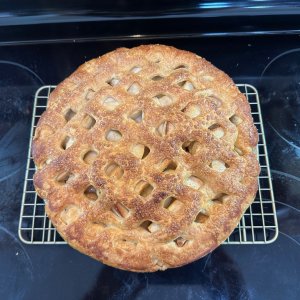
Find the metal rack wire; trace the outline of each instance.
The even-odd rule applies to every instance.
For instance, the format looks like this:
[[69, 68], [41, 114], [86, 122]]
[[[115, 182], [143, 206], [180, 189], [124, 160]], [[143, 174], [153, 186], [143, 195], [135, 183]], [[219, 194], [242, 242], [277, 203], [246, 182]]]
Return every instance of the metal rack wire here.
[[[278, 235], [278, 228], [273, 191], [264, 131], [259, 100], [258, 94], [256, 88], [247, 84], [238, 84], [239, 89], [244, 93], [248, 100], [251, 107], [251, 111], [259, 136], [259, 142], [257, 148], [257, 155], [261, 168], [261, 172], [258, 180], [259, 188], [255, 199], [251, 206], [247, 209], [238, 226], [224, 244], [266, 244], [275, 241]], [[65, 244], [65, 242], [60, 236], [45, 213], [44, 202], [36, 193], [33, 184], [33, 177], [35, 170], [35, 166], [31, 154], [31, 149], [32, 141], [37, 123], [41, 115], [46, 108], [49, 95], [56, 86], [43, 86], [36, 92], [34, 102], [30, 138], [27, 163], [20, 216], [19, 225], [19, 237], [21, 241], [27, 244]]]

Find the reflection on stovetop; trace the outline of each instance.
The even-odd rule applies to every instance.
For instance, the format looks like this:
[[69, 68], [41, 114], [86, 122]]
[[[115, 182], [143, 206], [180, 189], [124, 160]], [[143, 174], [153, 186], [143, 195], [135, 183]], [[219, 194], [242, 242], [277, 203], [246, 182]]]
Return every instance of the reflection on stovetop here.
[[[206, 257], [192, 264], [178, 269], [152, 274], [138, 274], [117, 270], [103, 265], [73, 250], [67, 246], [32, 246], [24, 245], [18, 240], [17, 229], [24, 175], [34, 92], [43, 84], [57, 84], [83, 62], [120, 46], [131, 46], [141, 43], [141, 41], [122, 42], [112, 41], [76, 44], [62, 44], [4, 47], [0, 48], [0, 211], [0, 263], [2, 274], [11, 274], [0, 279], [0, 299], [35, 299], [43, 294], [44, 298], [73, 299], [151, 299], [155, 298], [194, 299], [296, 299], [300, 292], [298, 281], [300, 276], [300, 229], [299, 222], [300, 204], [299, 200], [300, 188], [300, 97], [300, 52], [296, 49], [299, 37], [279, 37], [249, 38], [179, 39], [159, 41], [199, 53], [234, 77], [235, 82], [252, 84], [258, 88], [261, 97], [262, 111], [271, 166], [280, 233], [277, 241], [271, 245], [222, 246]], [[143, 41], [144, 43], [157, 41]]]
[[32, 95], [34, 91], [42, 82], [31, 70], [20, 64], [10, 61], [0, 61], [0, 103], [1, 107], [0, 112], [0, 160], [0, 260], [1, 270], [9, 272], [10, 276], [6, 276], [0, 279], [0, 283], [3, 282], [0, 286], [4, 292], [0, 294], [7, 299], [21, 299], [25, 293], [33, 279], [33, 268], [31, 259], [24, 246], [19, 239], [16, 230], [18, 221], [16, 220], [20, 210], [20, 203], [19, 198], [23, 188], [21, 183], [25, 169], [26, 153], [28, 130], [28, 121], [31, 115], [32, 99]]
[[[279, 54], [270, 61], [264, 69], [261, 76], [261, 89], [262, 103], [265, 108], [264, 113], [265, 122], [272, 139], [269, 148], [269, 153], [272, 164], [272, 172], [275, 182], [275, 189], [277, 200], [278, 216], [280, 221], [280, 231], [296, 241], [300, 243], [299, 219], [300, 207], [299, 197], [300, 169], [300, 48], [285, 51]], [[278, 189], [279, 185], [282, 188]]]

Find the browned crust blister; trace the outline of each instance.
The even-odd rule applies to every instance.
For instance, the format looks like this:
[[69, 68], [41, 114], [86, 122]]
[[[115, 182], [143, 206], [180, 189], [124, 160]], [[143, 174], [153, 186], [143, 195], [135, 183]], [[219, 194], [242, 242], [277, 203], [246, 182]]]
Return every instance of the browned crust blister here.
[[46, 202], [46, 212], [61, 235], [72, 247], [111, 266], [139, 272], [161, 270], [186, 264], [209, 253], [227, 238], [237, 225], [243, 213], [253, 200], [257, 189], [258, 163], [253, 150], [257, 146], [258, 135], [252, 119], [248, 102], [229, 77], [202, 58], [192, 53], [161, 45], [146, 45], [130, 49], [121, 48], [86, 63], [80, 67], [51, 93], [47, 110], [42, 116], [37, 126], [33, 143], [33, 157], [38, 169], [34, 177], [35, 189]]

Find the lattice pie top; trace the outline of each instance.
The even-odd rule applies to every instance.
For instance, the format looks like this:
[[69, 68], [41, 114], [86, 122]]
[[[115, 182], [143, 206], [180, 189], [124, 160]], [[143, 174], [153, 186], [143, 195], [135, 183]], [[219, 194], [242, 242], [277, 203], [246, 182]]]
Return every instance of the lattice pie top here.
[[119, 268], [137, 271], [153, 271], [186, 264], [210, 252], [228, 237], [253, 199], [257, 190], [257, 179], [259, 168], [253, 149], [257, 143], [257, 133], [251, 117], [249, 104], [228, 76], [200, 57], [192, 53], [161, 45], [150, 45], [127, 49], [119, 49], [86, 63], [60, 84], [50, 96], [47, 112], [43, 114], [37, 127], [33, 145], [33, 156], [38, 169], [34, 178], [35, 187], [39, 195], [45, 199], [47, 213], [59, 232], [71, 246], [105, 263]]

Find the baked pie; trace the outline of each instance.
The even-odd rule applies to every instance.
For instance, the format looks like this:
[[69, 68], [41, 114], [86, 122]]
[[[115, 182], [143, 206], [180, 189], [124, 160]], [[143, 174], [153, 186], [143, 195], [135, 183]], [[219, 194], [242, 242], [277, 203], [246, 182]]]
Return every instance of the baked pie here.
[[74, 248], [106, 264], [122, 269], [140, 272], [148, 272], [181, 266], [200, 258], [213, 250], [227, 238], [238, 224], [243, 214], [256, 196], [259, 167], [254, 151], [258, 138], [247, 100], [227, 75], [196, 54], [163, 45], [143, 45], [131, 49], [121, 48], [85, 63], [66, 79], [51, 93], [47, 109], [41, 117], [35, 132], [33, 144], [33, 156], [37, 169], [34, 179], [36, 191], [45, 201], [46, 212], [62, 237]]

